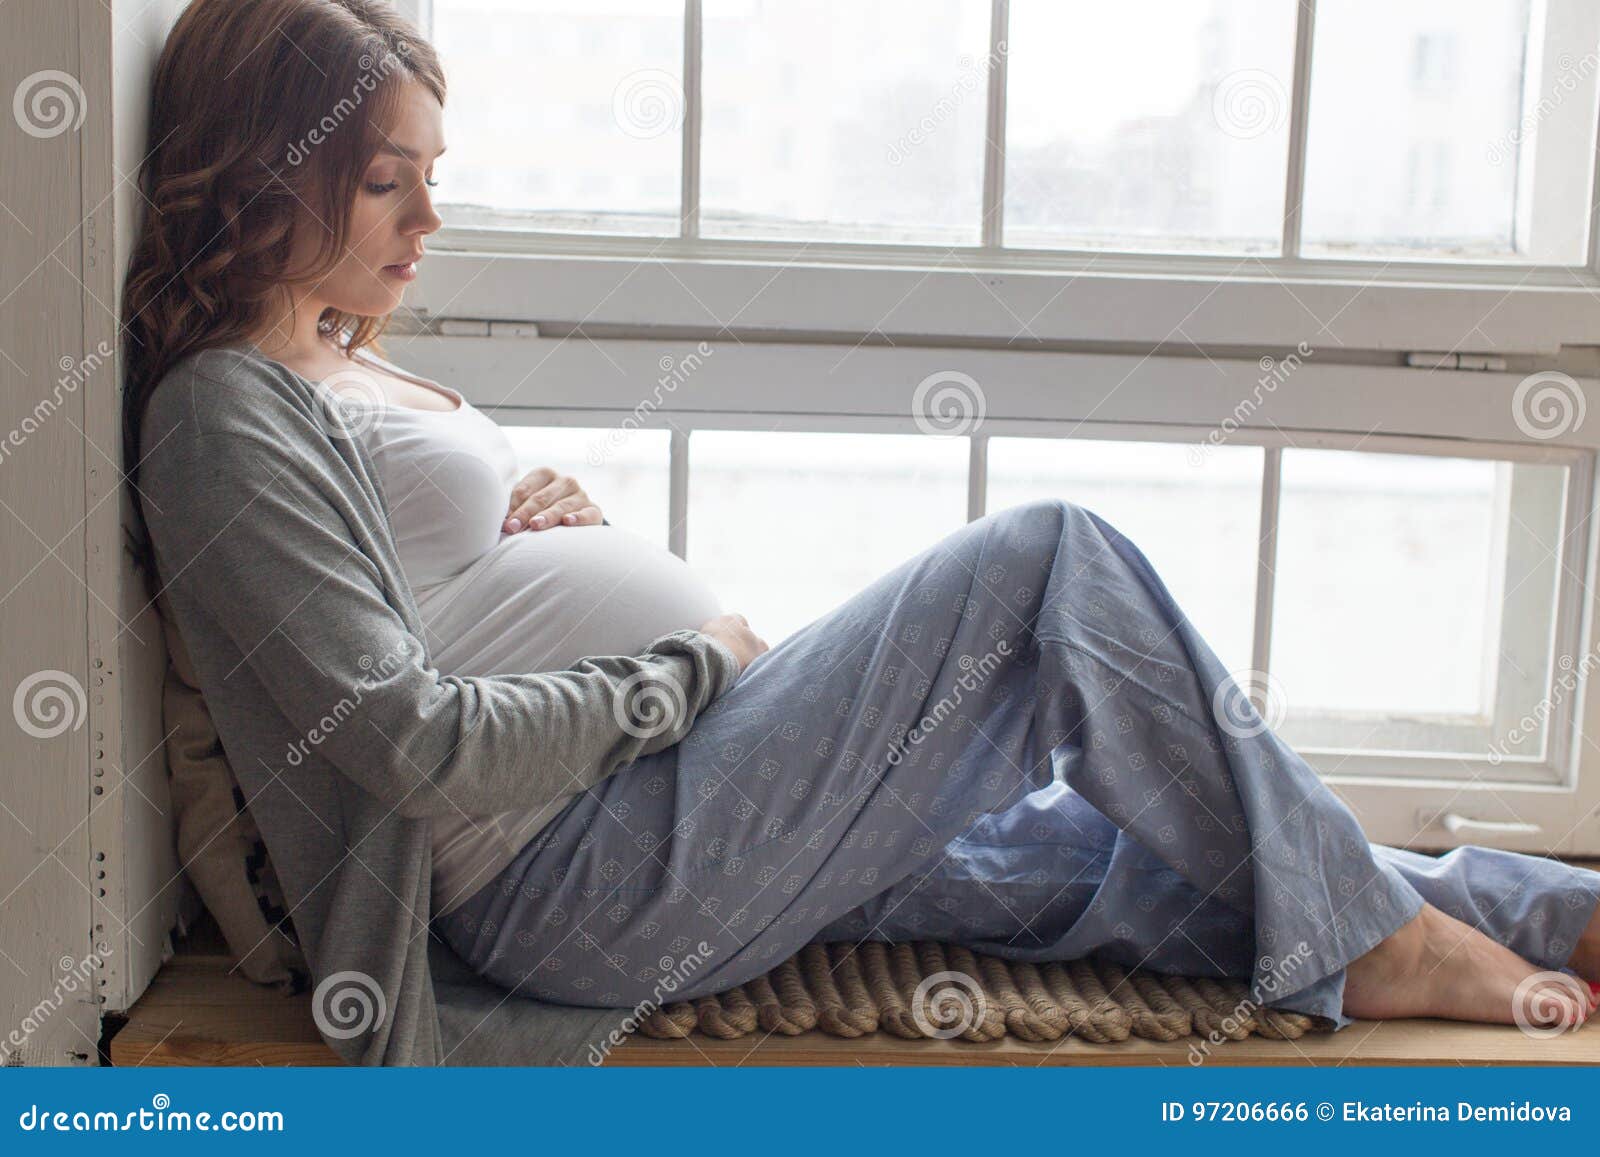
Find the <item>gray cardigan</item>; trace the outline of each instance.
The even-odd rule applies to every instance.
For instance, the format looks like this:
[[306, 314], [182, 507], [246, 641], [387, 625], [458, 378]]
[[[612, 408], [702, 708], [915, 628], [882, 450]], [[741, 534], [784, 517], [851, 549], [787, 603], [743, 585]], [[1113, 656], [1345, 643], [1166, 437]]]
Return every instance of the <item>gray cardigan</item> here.
[[[164, 589], [226, 752], [283, 885], [285, 900], [328, 1015], [317, 1017], [324, 1040], [349, 1063], [402, 1065], [581, 1063], [620, 1023], [627, 1011], [572, 1008], [512, 996], [473, 975], [430, 929], [430, 816], [460, 811], [470, 816], [538, 806], [682, 739], [697, 715], [740, 677], [738, 659], [728, 647], [695, 630], [674, 631], [652, 642], [642, 655], [586, 658], [563, 671], [481, 677], [444, 676], [429, 662], [418, 612], [401, 569], [378, 476], [364, 446], [308, 380], [246, 345], [190, 354], [163, 378], [149, 400], [142, 429], [139, 494]], [[620, 699], [644, 680], [687, 708], [666, 727], [630, 727]], [[379, 988], [384, 1015], [349, 1037], [339, 993]]]

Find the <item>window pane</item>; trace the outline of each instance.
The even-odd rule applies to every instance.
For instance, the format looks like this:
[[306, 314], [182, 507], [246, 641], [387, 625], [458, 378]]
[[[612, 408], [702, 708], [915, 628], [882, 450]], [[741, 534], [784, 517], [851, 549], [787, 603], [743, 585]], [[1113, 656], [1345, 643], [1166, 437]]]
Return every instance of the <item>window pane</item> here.
[[1595, 137], [1596, 9], [1585, 0], [1475, 0], [1342, 0], [1317, 7], [1303, 232], [1305, 252], [1327, 255], [1386, 255], [1581, 264], [1585, 252], [1587, 209]]
[[1283, 457], [1281, 517], [1271, 666], [1286, 715], [1279, 729], [1287, 741], [1320, 747], [1463, 752], [1481, 756], [1492, 746], [1505, 755], [1540, 755], [1539, 727], [1512, 728], [1546, 696], [1560, 565], [1565, 468], [1470, 459], [1316, 450], [1286, 450]]
[[982, 169], [986, 107], [989, 4], [979, 0], [878, 0], [866, 4], [835, 0], [705, 0], [703, 14], [702, 234], [707, 236], [974, 244], [980, 239]]
[[1178, 604], [1231, 672], [1246, 672], [1251, 666], [1263, 454], [1258, 447], [1209, 446], [1202, 456], [1194, 446], [1073, 439], [992, 437], [989, 442], [988, 510], [995, 511], [1038, 499], [1062, 498], [1086, 507], [1124, 534], [1147, 556]]
[[687, 559], [716, 589], [727, 612], [744, 614], [755, 633], [774, 646], [783, 638], [847, 600], [876, 579], [965, 525], [968, 439], [909, 435], [845, 434], [704, 430], [692, 432]]
[[683, 11], [682, 0], [433, 0], [433, 40], [446, 66], [449, 89], [444, 111], [447, 154], [441, 161], [440, 212], [448, 224], [676, 236], [680, 201]]
[[1296, 4], [1231, 0], [1132, 0], [1111, 4], [1074, 0], [1013, 0], [1010, 11], [1004, 240], [1008, 247], [1074, 247], [1276, 253], [1281, 242]]
[[574, 477], [603, 513], [606, 520], [664, 548], [668, 546], [668, 492], [670, 437], [667, 431], [508, 425], [501, 417], [502, 427], [517, 453], [521, 470], [525, 473], [540, 465]]

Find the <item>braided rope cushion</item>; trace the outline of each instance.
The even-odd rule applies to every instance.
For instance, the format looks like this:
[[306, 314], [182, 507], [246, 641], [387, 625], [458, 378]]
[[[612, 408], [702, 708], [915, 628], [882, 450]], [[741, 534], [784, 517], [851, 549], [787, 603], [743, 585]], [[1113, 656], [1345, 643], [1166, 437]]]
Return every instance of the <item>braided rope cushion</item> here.
[[637, 1031], [655, 1039], [685, 1038], [695, 1032], [731, 1040], [759, 1030], [793, 1036], [815, 1029], [849, 1039], [881, 1030], [905, 1039], [948, 1038], [987, 1042], [1009, 1035], [1030, 1042], [1054, 1041], [1068, 1035], [1096, 1043], [1112, 1043], [1132, 1037], [1171, 1042], [1187, 1037], [1241, 1040], [1253, 1034], [1275, 1039], [1297, 1039], [1310, 1030], [1327, 1030], [1332, 1024], [1309, 1016], [1255, 1004], [1243, 981], [1161, 975], [1096, 959], [1032, 964], [985, 955], [955, 944], [926, 941], [892, 944], [871, 941], [811, 943], [767, 974], [719, 994], [653, 1008], [642, 1018]]

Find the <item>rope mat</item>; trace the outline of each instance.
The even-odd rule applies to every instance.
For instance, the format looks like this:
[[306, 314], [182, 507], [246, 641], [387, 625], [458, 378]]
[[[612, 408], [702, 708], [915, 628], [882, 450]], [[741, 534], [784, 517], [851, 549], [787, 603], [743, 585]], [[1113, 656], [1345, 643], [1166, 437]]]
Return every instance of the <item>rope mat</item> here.
[[719, 994], [655, 1007], [641, 1022], [637, 1031], [654, 1039], [679, 1039], [696, 1032], [730, 1040], [758, 1030], [792, 1036], [815, 1030], [850, 1039], [880, 1030], [904, 1039], [953, 1038], [987, 1042], [1009, 1035], [1030, 1042], [1051, 1042], [1068, 1035], [1100, 1044], [1122, 1041], [1131, 1036], [1169, 1043], [1189, 1036], [1240, 1041], [1253, 1034], [1274, 1039], [1297, 1039], [1309, 1031], [1331, 1029], [1331, 1021], [1255, 1004], [1244, 981], [1160, 975], [1093, 958], [1068, 962], [1027, 963], [985, 955], [956, 944], [926, 941], [891, 944], [868, 942], [811, 943], [769, 973]]

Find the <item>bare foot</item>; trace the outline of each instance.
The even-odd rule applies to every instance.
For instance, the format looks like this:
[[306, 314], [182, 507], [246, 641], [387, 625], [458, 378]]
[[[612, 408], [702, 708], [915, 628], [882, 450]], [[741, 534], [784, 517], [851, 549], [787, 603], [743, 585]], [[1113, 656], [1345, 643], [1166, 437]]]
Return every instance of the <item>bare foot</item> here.
[[1359, 1019], [1430, 1017], [1485, 1023], [1520, 1023], [1543, 1027], [1574, 1027], [1594, 1012], [1594, 998], [1581, 982], [1563, 974], [1545, 973], [1483, 933], [1426, 904], [1416, 918], [1346, 968], [1344, 1014]]

